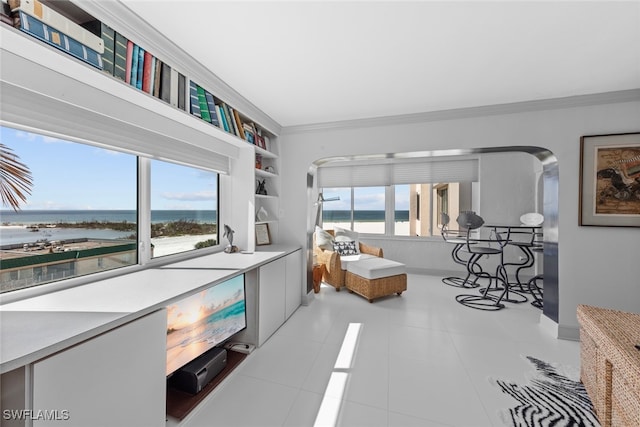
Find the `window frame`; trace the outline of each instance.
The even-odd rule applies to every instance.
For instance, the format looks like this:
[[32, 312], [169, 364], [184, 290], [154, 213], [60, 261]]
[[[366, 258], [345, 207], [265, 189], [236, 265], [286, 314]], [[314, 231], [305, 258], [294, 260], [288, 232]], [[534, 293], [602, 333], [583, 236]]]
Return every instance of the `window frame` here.
[[[51, 137], [73, 144], [82, 144], [129, 155], [135, 156], [137, 169], [136, 178], [137, 239], [136, 262], [130, 265], [104, 271], [100, 271], [30, 286], [0, 293], [0, 303], [6, 303], [49, 293], [78, 286], [87, 285], [96, 282], [140, 271], [152, 267], [172, 263], [222, 251], [224, 247], [220, 238], [220, 223], [222, 200], [221, 194], [222, 174], [215, 170], [168, 159], [159, 159], [197, 169], [210, 171], [217, 175], [216, 184], [217, 209], [216, 245], [208, 247], [152, 258], [150, 248], [151, 221], [150, 198], [150, 187], [151, 183], [150, 166], [153, 157], [145, 154], [131, 152], [114, 145], [107, 145], [92, 141], [82, 140], [71, 135], [55, 133], [42, 128], [36, 129], [14, 123], [2, 122], [0, 126], [15, 130], [39, 135], [43, 137]], [[17, 270], [18, 275], [27, 270]]]
[[[441, 239], [439, 228], [441, 227], [441, 222], [440, 215], [436, 215], [428, 221], [429, 235], [424, 236], [414, 235], [396, 235], [395, 224], [395, 204], [396, 186], [408, 184], [389, 184], [384, 186], [376, 185], [371, 187], [385, 187], [385, 233], [365, 233], [359, 232], [359, 234], [372, 238], [393, 239], [399, 240], [430, 239], [437, 240]], [[451, 196], [449, 190], [451, 182], [446, 183], [435, 183], [409, 184], [410, 185], [429, 185], [429, 190], [427, 194], [416, 192], [417, 197], [415, 201], [420, 201], [424, 203], [426, 195], [429, 202], [429, 212], [437, 212], [440, 207], [439, 192], [443, 188], [447, 190], [447, 197]], [[353, 230], [354, 220], [354, 215], [355, 195], [354, 188], [367, 187], [365, 186], [357, 186], [355, 187], [331, 187], [333, 188], [350, 189], [351, 199], [350, 229]], [[422, 208], [418, 208], [421, 212], [421, 216], [428, 217], [427, 207]], [[319, 225], [322, 226], [324, 222], [324, 218], [321, 214], [321, 221]], [[322, 193], [324, 188], [318, 189]], [[451, 202], [447, 200], [447, 206]]]

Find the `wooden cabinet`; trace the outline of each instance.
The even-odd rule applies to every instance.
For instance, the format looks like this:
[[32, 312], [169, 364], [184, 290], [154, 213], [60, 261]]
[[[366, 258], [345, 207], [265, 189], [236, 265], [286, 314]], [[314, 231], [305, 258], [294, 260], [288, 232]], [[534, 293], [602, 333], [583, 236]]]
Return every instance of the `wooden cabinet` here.
[[590, 397], [602, 427], [617, 426], [623, 427], [640, 425], [640, 351], [635, 346], [640, 344], [640, 314], [631, 313], [582, 305], [578, 305], [577, 314], [580, 325], [581, 351], [581, 379]]

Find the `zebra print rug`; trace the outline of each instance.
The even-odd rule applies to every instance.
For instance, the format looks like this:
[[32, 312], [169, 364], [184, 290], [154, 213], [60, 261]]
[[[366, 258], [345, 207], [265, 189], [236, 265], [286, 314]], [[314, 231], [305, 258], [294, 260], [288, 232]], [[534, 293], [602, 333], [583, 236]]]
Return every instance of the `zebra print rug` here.
[[526, 358], [533, 364], [536, 369], [535, 373], [526, 385], [519, 385], [511, 382], [500, 380], [494, 380], [501, 390], [515, 399], [519, 403], [514, 407], [502, 411], [500, 415], [505, 425], [517, 427], [537, 427], [542, 426], [567, 427], [571, 426], [580, 427], [599, 427], [600, 425], [595, 415], [592, 403], [583, 385], [579, 380], [579, 373], [571, 372], [559, 365], [552, 364], [527, 356]]

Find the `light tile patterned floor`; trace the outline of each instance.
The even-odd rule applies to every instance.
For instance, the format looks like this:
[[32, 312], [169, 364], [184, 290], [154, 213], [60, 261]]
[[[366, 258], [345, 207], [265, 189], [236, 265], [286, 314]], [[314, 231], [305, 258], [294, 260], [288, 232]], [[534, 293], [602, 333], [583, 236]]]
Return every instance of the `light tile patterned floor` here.
[[[461, 306], [453, 299], [462, 290], [443, 285], [439, 277], [409, 274], [408, 289], [401, 297], [394, 296], [378, 300], [371, 304], [357, 295], [323, 286], [310, 305], [300, 307], [286, 323], [260, 348], [249, 357], [183, 425], [187, 427], [214, 426], [367, 426], [501, 426], [498, 410], [514, 405], [514, 401], [503, 394], [488, 381], [489, 377], [523, 381], [532, 367], [521, 355], [529, 355], [545, 360], [579, 367], [579, 343], [552, 338], [539, 324], [540, 311], [529, 304], [507, 304], [507, 308], [498, 312], [482, 312]], [[356, 340], [351, 340], [352, 347], [341, 353], [349, 325], [358, 331]], [[337, 362], [338, 354], [351, 356], [351, 362]]]

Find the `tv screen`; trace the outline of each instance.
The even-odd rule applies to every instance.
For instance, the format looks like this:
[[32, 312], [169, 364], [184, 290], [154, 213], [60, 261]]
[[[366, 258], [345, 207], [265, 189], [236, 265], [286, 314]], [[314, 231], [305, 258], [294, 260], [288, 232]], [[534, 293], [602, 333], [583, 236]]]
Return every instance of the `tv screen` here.
[[167, 307], [167, 375], [171, 374], [206, 351], [222, 343], [238, 332], [246, 328], [245, 280], [243, 275], [239, 275], [179, 301]]

